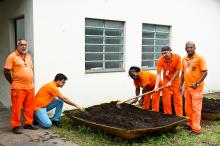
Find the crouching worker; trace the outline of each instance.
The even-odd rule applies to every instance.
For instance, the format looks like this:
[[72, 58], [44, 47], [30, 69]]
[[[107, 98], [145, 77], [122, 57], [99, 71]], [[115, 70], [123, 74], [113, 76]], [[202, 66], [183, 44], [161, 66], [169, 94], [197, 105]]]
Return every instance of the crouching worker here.
[[[130, 66], [129, 73], [128, 71], [130, 77], [134, 80], [135, 90], [136, 95], [137, 97], [140, 93], [140, 88], [142, 88], [142, 94], [143, 94], [152, 90], [153, 90], [156, 82], [156, 75], [148, 71], [144, 71], [139, 68], [140, 67], [133, 66], [131, 68]], [[160, 93], [160, 91], [145, 95], [139, 100], [139, 105], [143, 107], [144, 109], [148, 110], [150, 109], [150, 105], [151, 97], [152, 95], [152, 111], [159, 112]], [[137, 99], [134, 100], [130, 102], [131, 104], [137, 102]]]
[[[64, 102], [70, 105], [74, 106], [79, 109], [83, 111], [84, 109], [76, 104], [66, 97], [61, 94], [58, 88], [59, 87], [63, 87], [67, 79], [67, 78], [64, 74], [60, 73], [58, 73], [55, 77], [54, 81], [48, 83], [42, 87], [41, 87], [36, 96], [34, 100], [35, 108], [34, 117], [35, 115], [35, 120], [33, 124], [35, 125], [42, 124], [40, 125], [44, 128], [49, 128], [53, 125], [52, 124], [56, 126], [57, 127], [61, 128], [62, 126], [60, 122], [61, 112], [62, 114], [63, 102]], [[55, 112], [54, 116], [50, 119], [47, 113], [49, 111], [53, 109], [55, 108]]]

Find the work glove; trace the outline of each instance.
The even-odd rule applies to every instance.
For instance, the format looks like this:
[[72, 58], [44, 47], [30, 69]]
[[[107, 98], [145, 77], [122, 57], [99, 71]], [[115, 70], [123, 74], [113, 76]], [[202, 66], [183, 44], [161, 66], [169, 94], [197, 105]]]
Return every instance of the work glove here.
[[139, 99], [134, 99], [128, 102], [126, 103], [131, 104], [135, 104], [138, 100]]
[[172, 84], [170, 80], [166, 85], [168, 87], [170, 87]]
[[144, 99], [142, 98], [137, 102], [139, 102], [139, 106], [141, 106], [142, 108], [143, 104]]
[[80, 110], [84, 112], [85, 112], [85, 108], [81, 108]]

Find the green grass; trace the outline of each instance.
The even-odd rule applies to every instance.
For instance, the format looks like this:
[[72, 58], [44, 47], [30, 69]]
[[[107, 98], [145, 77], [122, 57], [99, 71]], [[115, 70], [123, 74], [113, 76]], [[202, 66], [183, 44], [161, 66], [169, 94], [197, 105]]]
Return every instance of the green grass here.
[[151, 135], [147, 135], [131, 140], [124, 139], [119, 137], [110, 135], [103, 132], [97, 129], [75, 124], [72, 120], [66, 117], [63, 117], [62, 120], [63, 128], [57, 128], [53, 127], [52, 130], [69, 140], [81, 146], [137, 146], [219, 146], [220, 144], [220, 121], [203, 121], [202, 124], [202, 133], [199, 135], [195, 136], [191, 136], [189, 130], [186, 130], [179, 126], [171, 131], [159, 134]]

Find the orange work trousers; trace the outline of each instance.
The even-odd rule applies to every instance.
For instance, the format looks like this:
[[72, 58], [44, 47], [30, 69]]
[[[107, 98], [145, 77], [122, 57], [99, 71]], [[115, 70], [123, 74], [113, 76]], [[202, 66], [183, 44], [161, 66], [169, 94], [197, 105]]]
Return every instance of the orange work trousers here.
[[183, 115], [183, 111], [182, 96], [180, 91], [180, 87], [174, 84], [175, 85], [171, 85], [171, 87], [165, 88], [162, 90], [162, 97], [163, 105], [164, 113], [167, 114], [172, 114], [172, 110], [171, 97], [171, 93], [173, 94], [174, 106], [175, 111], [176, 115], [181, 116]]
[[149, 94], [144, 96], [143, 108], [147, 110], [151, 109], [150, 108], [150, 104], [151, 98], [152, 95], [152, 104], [151, 102], [152, 107], [152, 111], [159, 112], [159, 108], [160, 98], [160, 91], [156, 92], [153, 92], [155, 93]]
[[11, 116], [11, 124], [12, 128], [19, 126], [21, 126], [20, 118], [21, 116], [21, 111], [23, 105], [24, 117], [25, 121], [24, 123], [25, 125], [30, 124], [32, 124], [33, 120], [33, 110], [34, 108], [33, 104], [34, 94], [34, 89], [11, 89], [11, 99], [12, 103]]
[[203, 87], [198, 87], [195, 89], [188, 87], [186, 87], [184, 91], [185, 101], [185, 112], [187, 117], [189, 117], [189, 119], [187, 121], [187, 125], [191, 127], [192, 131], [197, 132], [195, 133], [200, 133], [201, 129], [200, 123], [201, 119], [202, 102], [203, 98], [202, 91], [203, 93]]

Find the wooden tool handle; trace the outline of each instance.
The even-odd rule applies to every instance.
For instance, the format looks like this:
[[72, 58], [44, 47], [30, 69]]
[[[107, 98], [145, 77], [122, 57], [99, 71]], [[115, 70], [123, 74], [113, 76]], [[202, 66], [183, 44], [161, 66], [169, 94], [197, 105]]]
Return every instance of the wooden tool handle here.
[[[132, 100], [145, 95], [150, 94], [156, 92], [153, 90], [148, 92], [147, 92], [143, 94], [139, 95], [129, 99], [122, 102], [119, 102], [121, 103], [119, 104], [124, 103], [128, 101]], [[164, 86], [159, 88], [158, 87], [158, 91], [162, 90], [164, 88], [168, 86]]]

